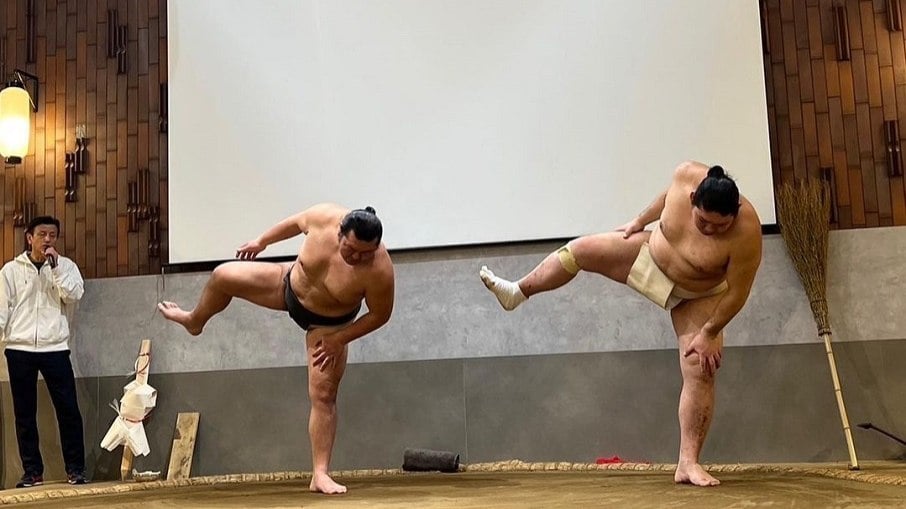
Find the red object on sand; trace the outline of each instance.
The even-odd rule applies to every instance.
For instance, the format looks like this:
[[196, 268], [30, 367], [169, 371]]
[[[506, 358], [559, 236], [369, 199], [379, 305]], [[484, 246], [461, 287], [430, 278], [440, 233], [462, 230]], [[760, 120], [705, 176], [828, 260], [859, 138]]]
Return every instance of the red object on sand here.
[[596, 459], [596, 464], [612, 464], [625, 463], [619, 456], [614, 456], [612, 457], [600, 457]]

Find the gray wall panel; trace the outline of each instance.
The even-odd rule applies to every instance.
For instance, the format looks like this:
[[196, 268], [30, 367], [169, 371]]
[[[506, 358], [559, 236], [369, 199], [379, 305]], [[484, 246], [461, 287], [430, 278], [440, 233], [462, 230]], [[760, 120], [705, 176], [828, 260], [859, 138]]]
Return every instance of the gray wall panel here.
[[[459, 452], [464, 463], [508, 459], [591, 462], [597, 457], [617, 455], [629, 461], [675, 462], [678, 448], [677, 404], [681, 383], [676, 349], [383, 363], [350, 364], [339, 394], [340, 423], [333, 468], [399, 468], [405, 447], [422, 447]], [[198, 411], [201, 415], [193, 475], [311, 469], [310, 450], [307, 432], [308, 403], [305, 368], [268, 369], [152, 375], [151, 381], [159, 390], [158, 406], [147, 426], [152, 453], [135, 461], [139, 470], [166, 470], [177, 411]], [[704, 462], [740, 463], [757, 462], [846, 461], [847, 455], [823, 345], [815, 344], [727, 348], [718, 380], [715, 420], [701, 457]], [[906, 433], [906, 407], [902, 399], [906, 384], [902, 361], [906, 356], [906, 341], [843, 342], [835, 347], [851, 423], [870, 422], [902, 436]], [[123, 377], [80, 378], [80, 399], [85, 417], [89, 472], [98, 479], [117, 478], [121, 453], [101, 451], [98, 444], [114, 416], [106, 403], [122, 394]], [[906, 448], [874, 432], [852, 429], [860, 459], [903, 458]], [[3, 419], [7, 487], [19, 477], [12, 419]], [[48, 431], [43, 440], [49, 477], [62, 477], [57, 436]], [[55, 430], [54, 417], [44, 392], [40, 410], [42, 431]], [[9, 406], [8, 383], [0, 384], [4, 407]]]
[[[627, 288], [595, 275], [584, 274], [557, 292], [536, 296], [512, 313], [503, 312], [477, 279], [478, 268], [485, 263], [501, 275], [515, 277], [528, 271], [559, 244], [544, 243], [502, 247], [482, 247], [396, 254], [397, 300], [393, 317], [386, 327], [350, 345], [350, 363], [645, 350], [673, 348], [675, 344], [668, 315]], [[213, 318], [202, 336], [195, 338], [155, 314], [155, 303], [163, 297], [190, 308], [197, 300], [208, 273], [90, 280], [79, 312], [75, 362], [80, 376], [107, 376], [125, 373], [131, 368], [140, 338], [154, 339], [153, 372], [160, 373], [304, 366], [303, 334], [285, 314], [259, 308], [243, 301], [234, 301], [226, 311]], [[906, 338], [906, 314], [901, 312], [906, 302], [900, 290], [906, 269], [900, 253], [906, 252], [906, 227], [831, 232], [828, 296], [838, 340], [853, 341]], [[727, 345], [746, 346], [810, 343], [816, 341], [815, 329], [802, 286], [788, 259], [782, 239], [776, 235], [765, 237], [764, 260], [748, 304], [727, 329]]]

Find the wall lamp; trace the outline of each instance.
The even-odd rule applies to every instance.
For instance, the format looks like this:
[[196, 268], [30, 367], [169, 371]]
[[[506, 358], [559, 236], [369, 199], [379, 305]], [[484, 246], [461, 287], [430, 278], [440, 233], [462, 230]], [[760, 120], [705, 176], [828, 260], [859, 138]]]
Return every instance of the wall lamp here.
[[[24, 71], [16, 69], [6, 87], [0, 90], [0, 155], [4, 156], [6, 164], [19, 164], [28, 153], [29, 139], [31, 130], [30, 121], [32, 111], [37, 112], [37, 106], [39, 98], [39, 81], [37, 77]], [[32, 82], [34, 86], [34, 101], [26, 88], [26, 81]]]

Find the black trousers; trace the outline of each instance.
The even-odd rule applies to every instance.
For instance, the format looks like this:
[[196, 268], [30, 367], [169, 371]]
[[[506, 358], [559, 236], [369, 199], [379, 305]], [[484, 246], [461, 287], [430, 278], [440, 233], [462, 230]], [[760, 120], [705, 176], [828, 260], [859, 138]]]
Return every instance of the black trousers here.
[[37, 378], [39, 370], [43, 376], [56, 412], [66, 473], [85, 472], [83, 425], [78, 405], [74, 378], [69, 351], [38, 353], [6, 349], [5, 354], [7, 359], [14, 410], [17, 440], [22, 466], [26, 474], [43, 475], [44, 467], [39, 447], [39, 440], [37, 422]]

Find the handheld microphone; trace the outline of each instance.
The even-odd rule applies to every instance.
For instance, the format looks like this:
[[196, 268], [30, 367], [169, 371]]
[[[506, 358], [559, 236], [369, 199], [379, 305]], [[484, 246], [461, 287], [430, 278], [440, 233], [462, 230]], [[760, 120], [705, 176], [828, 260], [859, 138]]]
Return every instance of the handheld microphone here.
[[51, 248], [48, 245], [44, 250], [44, 255], [47, 260], [49, 263], [52, 269], [56, 268], [57, 264], [56, 256], [48, 253], [47, 251]]

